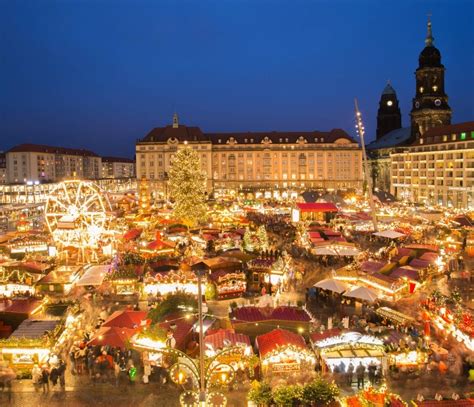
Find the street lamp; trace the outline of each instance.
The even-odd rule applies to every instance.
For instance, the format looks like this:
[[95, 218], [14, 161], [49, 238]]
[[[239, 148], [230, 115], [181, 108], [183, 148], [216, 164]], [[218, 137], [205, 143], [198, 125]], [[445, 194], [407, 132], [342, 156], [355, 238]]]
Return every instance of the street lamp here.
[[199, 366], [200, 370], [199, 391], [199, 402], [200, 406], [205, 406], [206, 402], [205, 382], [204, 359], [203, 327], [202, 304], [202, 286], [201, 288], [202, 277], [206, 275], [209, 271], [209, 267], [204, 261], [200, 261], [192, 266], [191, 269], [196, 273], [198, 280], [198, 308], [199, 330]]

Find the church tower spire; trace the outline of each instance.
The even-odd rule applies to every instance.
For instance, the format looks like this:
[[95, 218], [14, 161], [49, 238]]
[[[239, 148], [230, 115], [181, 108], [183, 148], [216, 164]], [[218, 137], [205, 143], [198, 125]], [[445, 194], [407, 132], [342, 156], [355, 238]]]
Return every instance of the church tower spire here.
[[410, 114], [411, 118], [411, 133], [413, 140], [417, 140], [420, 144], [423, 143], [423, 136], [426, 131], [434, 127], [450, 124], [452, 111], [448, 103], [448, 97], [444, 90], [445, 82], [444, 78], [445, 72], [445, 68], [441, 62], [441, 53], [434, 45], [431, 20], [429, 15], [427, 26], [427, 35], [425, 41], [425, 47], [421, 52], [419, 56], [419, 65], [415, 72], [416, 80], [416, 91]]
[[173, 115], [173, 119], [172, 126], [173, 128], [177, 128], [179, 127], [178, 114], [175, 112]]
[[390, 131], [401, 128], [401, 113], [396, 93], [389, 80], [382, 93], [379, 103], [377, 118], [376, 140], [378, 140]]
[[429, 47], [434, 45], [434, 38], [432, 34], [432, 33], [431, 14], [428, 14], [427, 32], [427, 36], [425, 40], [425, 44], [428, 48]]

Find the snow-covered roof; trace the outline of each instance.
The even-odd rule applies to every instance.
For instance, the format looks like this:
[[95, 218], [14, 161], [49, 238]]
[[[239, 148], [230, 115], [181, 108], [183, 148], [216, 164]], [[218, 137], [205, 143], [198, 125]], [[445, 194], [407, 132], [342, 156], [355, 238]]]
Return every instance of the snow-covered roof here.
[[411, 127], [403, 127], [405, 128], [396, 129], [389, 132], [379, 139], [374, 141], [367, 145], [367, 149], [372, 150], [387, 148], [394, 147], [402, 144], [407, 142], [411, 135]]

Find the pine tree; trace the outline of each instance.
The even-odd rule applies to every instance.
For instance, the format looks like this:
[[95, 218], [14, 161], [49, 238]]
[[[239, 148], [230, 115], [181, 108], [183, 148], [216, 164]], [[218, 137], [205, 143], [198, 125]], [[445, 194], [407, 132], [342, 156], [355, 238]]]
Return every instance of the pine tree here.
[[178, 151], [172, 161], [169, 172], [169, 187], [170, 193], [175, 202], [174, 207], [174, 212], [176, 217], [183, 220], [187, 225], [194, 226], [205, 217], [207, 208], [205, 200], [206, 184], [206, 175], [201, 169], [201, 163], [198, 155], [192, 148], [186, 147], [179, 150]]

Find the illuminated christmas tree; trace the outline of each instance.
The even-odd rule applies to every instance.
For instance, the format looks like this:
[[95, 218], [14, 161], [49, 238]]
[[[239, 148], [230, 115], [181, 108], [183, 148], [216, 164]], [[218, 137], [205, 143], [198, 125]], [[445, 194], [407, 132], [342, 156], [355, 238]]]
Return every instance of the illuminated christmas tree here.
[[264, 225], [262, 225], [258, 228], [257, 233], [257, 238], [259, 242], [259, 245], [261, 250], [267, 250], [269, 247], [269, 243], [267, 233]]
[[207, 208], [206, 203], [206, 175], [201, 169], [201, 163], [198, 155], [192, 148], [186, 147], [177, 152], [171, 163], [169, 174], [169, 188], [171, 195], [175, 202], [174, 207], [174, 212], [176, 217], [183, 220], [187, 224], [191, 226], [195, 225], [200, 221], [204, 220]]
[[246, 227], [245, 232], [243, 238], [243, 248], [248, 251], [253, 251], [253, 244], [252, 239], [253, 235], [250, 230], [249, 227]]

